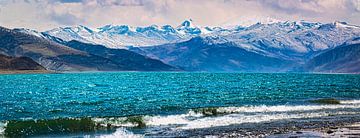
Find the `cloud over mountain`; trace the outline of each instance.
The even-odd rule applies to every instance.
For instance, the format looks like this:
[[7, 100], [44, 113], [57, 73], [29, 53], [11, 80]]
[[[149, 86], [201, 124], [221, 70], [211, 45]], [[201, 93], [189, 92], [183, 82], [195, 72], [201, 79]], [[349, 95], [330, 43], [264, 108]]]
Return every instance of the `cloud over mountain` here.
[[281, 20], [306, 20], [318, 22], [332, 22], [335, 20], [345, 21], [354, 24], [360, 24], [360, 0], [263, 0], [170, 0], [52, 0], [48, 1], [42, 0], [12, 0], [10, 1], [0, 1], [0, 25], [11, 27], [24, 27], [43, 30], [60, 26], [65, 26], [82, 24], [92, 27], [98, 27], [107, 24], [128, 24], [138, 26], [143, 26], [153, 24], [167, 24], [174, 25], [185, 19], [192, 18], [200, 25], [207, 26], [215, 26], [239, 24], [247, 22], [255, 22], [269, 17]]

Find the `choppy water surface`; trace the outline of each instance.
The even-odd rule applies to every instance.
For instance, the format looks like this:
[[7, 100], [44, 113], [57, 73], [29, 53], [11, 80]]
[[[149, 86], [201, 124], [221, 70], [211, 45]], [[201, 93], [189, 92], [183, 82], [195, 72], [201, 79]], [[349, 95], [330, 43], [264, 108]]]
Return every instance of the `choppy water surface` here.
[[[264, 74], [242, 73], [161, 73], [125, 72], [115, 73], [92, 73], [56, 74], [0, 75], [0, 123], [0, 133], [4, 133], [6, 126], [10, 120], [47, 120], [63, 118], [79, 118], [90, 117], [93, 121], [105, 124], [110, 124], [120, 127], [121, 131], [115, 132], [124, 135], [125, 131], [123, 127], [133, 126], [130, 122], [123, 123], [127, 116], [140, 116], [146, 125], [141, 134], [160, 132], [162, 127], [167, 126], [166, 131], [224, 126], [233, 124], [262, 122], [293, 118], [307, 118], [343, 114], [355, 114], [360, 113], [360, 75], [330, 74]], [[308, 101], [323, 98], [333, 98], [341, 100], [341, 104], [331, 105], [314, 104]], [[222, 107], [215, 110], [220, 114], [209, 116], [195, 110], [206, 107]], [[152, 131], [155, 126], [156, 132]]]

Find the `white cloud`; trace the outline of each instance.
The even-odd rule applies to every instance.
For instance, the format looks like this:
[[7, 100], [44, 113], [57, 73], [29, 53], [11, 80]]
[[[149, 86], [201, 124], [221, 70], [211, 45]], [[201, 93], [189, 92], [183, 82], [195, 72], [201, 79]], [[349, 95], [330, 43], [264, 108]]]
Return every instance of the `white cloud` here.
[[0, 0], [0, 25], [8, 27], [23, 27], [41, 30], [49, 29], [60, 26], [69, 26], [81, 24], [95, 28], [107, 24], [128, 24], [136, 26], [143, 26], [153, 24], [165, 25], [163, 24], [177, 25], [185, 19], [192, 18], [198, 24], [204, 26], [227, 25], [247, 22], [252, 21], [261, 20], [269, 17], [282, 20], [307, 20], [319, 22], [332, 22], [336, 20], [345, 21], [355, 24], [360, 24], [360, 0]]

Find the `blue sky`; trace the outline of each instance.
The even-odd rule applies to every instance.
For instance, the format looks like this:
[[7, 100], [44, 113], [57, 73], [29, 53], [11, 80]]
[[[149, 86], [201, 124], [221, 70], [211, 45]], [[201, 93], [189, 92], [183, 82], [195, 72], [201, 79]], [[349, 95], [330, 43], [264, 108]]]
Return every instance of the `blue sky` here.
[[153, 24], [162, 25], [168, 24], [176, 26], [186, 19], [191, 18], [197, 25], [204, 26], [211, 26], [248, 25], [258, 21], [277, 20], [287, 20], [291, 21], [306, 20], [314, 22], [323, 22], [344, 21], [351, 24], [360, 25], [360, 0], [0, 0], [0, 25], [11, 28], [18, 27], [22, 27], [40, 30], [45, 30], [61, 26], [66, 26], [85, 25], [94, 28], [109, 24], [126, 24], [136, 26], [145, 26]]

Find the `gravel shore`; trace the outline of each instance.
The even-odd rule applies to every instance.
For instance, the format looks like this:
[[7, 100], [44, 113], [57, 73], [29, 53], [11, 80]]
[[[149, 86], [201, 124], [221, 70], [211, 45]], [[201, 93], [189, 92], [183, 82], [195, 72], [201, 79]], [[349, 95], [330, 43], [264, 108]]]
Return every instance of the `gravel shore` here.
[[355, 123], [350, 125], [338, 126], [336, 126], [328, 128], [313, 129], [297, 131], [292, 132], [284, 134], [277, 134], [269, 136], [267, 137], [269, 138], [288, 137], [327, 137], [334, 138], [345, 137], [343, 138], [349, 137], [353, 138], [360, 137], [360, 122]]

